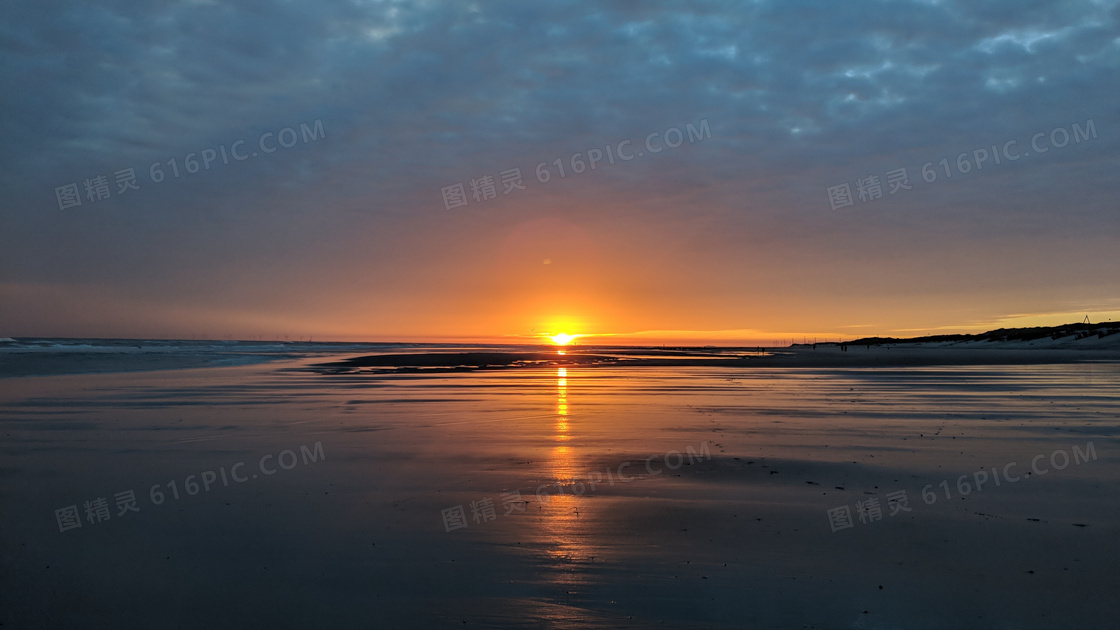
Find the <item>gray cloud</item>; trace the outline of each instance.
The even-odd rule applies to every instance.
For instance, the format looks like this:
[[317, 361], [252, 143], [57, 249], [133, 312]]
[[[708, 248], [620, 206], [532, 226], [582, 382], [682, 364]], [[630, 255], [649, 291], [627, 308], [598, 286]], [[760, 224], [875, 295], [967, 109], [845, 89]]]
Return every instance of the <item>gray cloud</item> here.
[[[142, 300], [186, 300], [254, 310], [287, 301], [282, 292], [252, 288], [339, 273], [340, 263], [399, 269], [404, 255], [423, 277], [435, 274], [451, 228], [438, 193], [441, 186], [519, 165], [529, 184], [522, 197], [490, 201], [465, 235], [480, 240], [516, 218], [514, 207], [536, 207], [619, 234], [615, 222], [654, 223], [699, 250], [735, 251], [746, 241], [759, 247], [750, 260], [783, 261], [790, 252], [828, 251], [829, 274], [862, 268], [861, 254], [968, 288], [972, 280], [961, 260], [986, 260], [985, 247], [1001, 251], [1000, 281], [1014, 282], [1044, 244], [1055, 253], [1047, 262], [1073, 277], [1079, 252], [1117, 266], [1117, 165], [1115, 75], [1120, 62], [1118, 2], [783, 1], [733, 2], [265, 2], [7, 2], [0, 10], [1, 181], [0, 283], [103, 286]], [[709, 120], [711, 140], [543, 185], [532, 179], [536, 164], [675, 126]], [[919, 179], [922, 164], [1014, 139], [1025, 147], [1033, 133], [1095, 119], [1098, 139], [927, 185]], [[319, 120], [328, 138], [157, 184], [148, 177], [149, 165], [196, 152]], [[916, 190], [835, 212], [828, 207], [826, 187], [905, 166]], [[135, 167], [142, 190], [59, 212], [54, 187]], [[1078, 281], [1116, 289], [1116, 282], [1092, 271]], [[741, 275], [733, 268], [707, 273], [718, 286]], [[993, 232], [1015, 235], [1014, 247], [990, 247]], [[1070, 226], [1086, 231], [1081, 242], [1053, 238]], [[876, 285], [902, 286], [908, 277], [888, 272]], [[622, 215], [597, 216], [597, 202]], [[870, 253], [866, 244], [893, 242]]]

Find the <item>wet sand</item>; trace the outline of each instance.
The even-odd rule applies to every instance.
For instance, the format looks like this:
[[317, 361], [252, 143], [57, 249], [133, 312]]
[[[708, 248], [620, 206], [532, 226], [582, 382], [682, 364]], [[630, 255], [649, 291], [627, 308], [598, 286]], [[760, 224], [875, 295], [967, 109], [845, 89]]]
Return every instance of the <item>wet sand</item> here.
[[[5, 627], [498, 627], [995, 628], [1109, 627], [1120, 612], [1120, 457], [1120, 365], [1097, 353], [1089, 361], [1018, 364], [824, 366], [624, 365], [555, 365], [448, 372], [324, 372], [321, 358], [224, 368], [0, 379], [0, 429], [3, 433], [0, 618]], [[89, 523], [83, 503], [105, 497], [111, 518]], [[83, 526], [61, 531], [56, 509], [77, 506]], [[114, 494], [134, 490], [138, 511], [119, 515]], [[848, 505], [853, 524], [836, 531], [827, 511]], [[880, 518], [861, 523], [857, 503], [875, 498]], [[890, 514], [887, 495], [905, 490], [910, 510]], [[985, 481], [978, 492], [976, 472], [996, 469], [1019, 478]], [[450, 529], [443, 512], [462, 505], [465, 527]], [[186, 492], [211, 472], [210, 489]], [[957, 486], [962, 474], [970, 484], [966, 497]]]

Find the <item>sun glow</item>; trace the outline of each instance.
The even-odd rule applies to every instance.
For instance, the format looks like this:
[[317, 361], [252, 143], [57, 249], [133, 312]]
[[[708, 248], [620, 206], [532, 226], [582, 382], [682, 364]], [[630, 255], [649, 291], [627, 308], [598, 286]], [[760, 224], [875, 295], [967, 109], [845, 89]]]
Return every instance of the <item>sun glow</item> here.
[[582, 335], [572, 335], [562, 332], [548, 337], [554, 344], [561, 346], [566, 346]]

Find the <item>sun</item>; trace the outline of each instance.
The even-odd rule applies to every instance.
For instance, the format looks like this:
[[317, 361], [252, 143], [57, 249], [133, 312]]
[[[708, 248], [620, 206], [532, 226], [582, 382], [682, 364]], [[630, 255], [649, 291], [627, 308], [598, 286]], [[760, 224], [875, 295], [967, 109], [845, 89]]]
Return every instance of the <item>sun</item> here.
[[561, 346], [566, 346], [581, 335], [572, 335], [562, 332], [557, 334], [549, 336], [547, 337], [555, 344]]

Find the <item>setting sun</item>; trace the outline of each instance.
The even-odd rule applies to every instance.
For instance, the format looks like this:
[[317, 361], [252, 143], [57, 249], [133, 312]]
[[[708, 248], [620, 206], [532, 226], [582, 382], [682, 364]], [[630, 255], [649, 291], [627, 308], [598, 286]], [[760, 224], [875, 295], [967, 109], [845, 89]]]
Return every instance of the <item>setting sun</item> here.
[[567, 345], [580, 336], [581, 335], [571, 335], [562, 332], [548, 337], [551, 341], [557, 345], [563, 346]]

